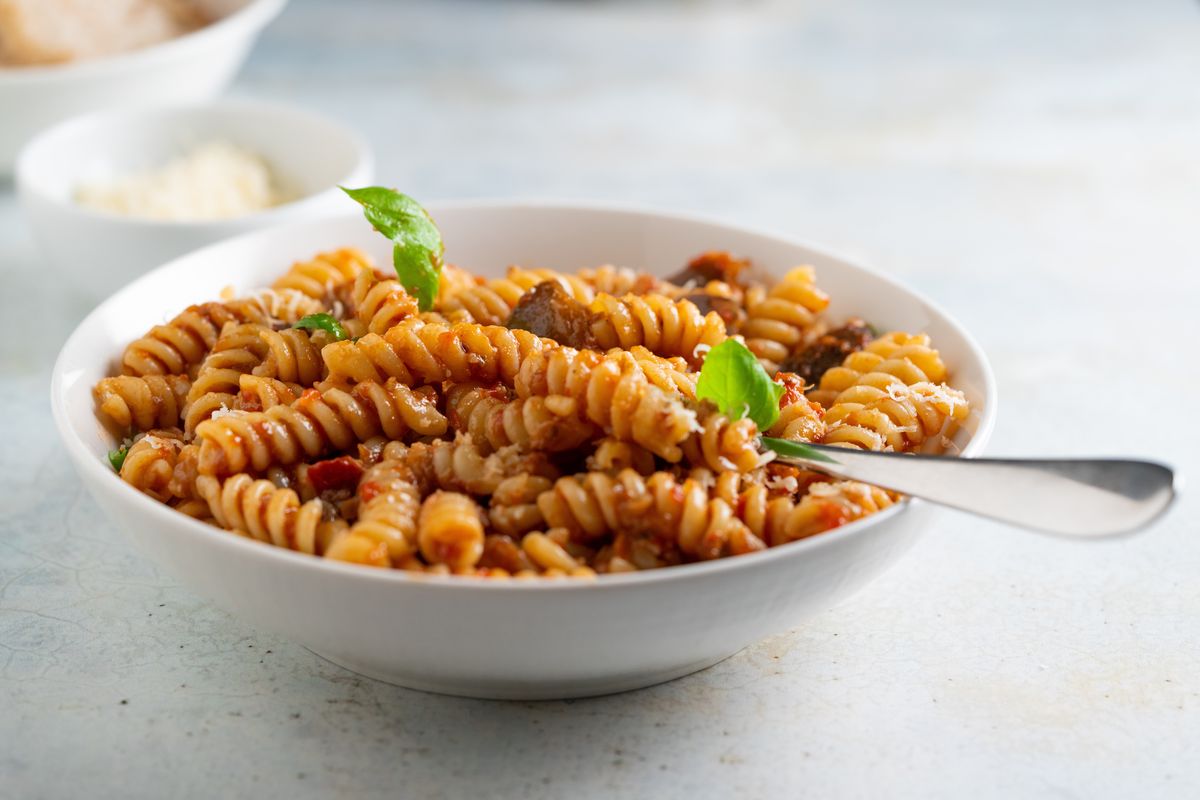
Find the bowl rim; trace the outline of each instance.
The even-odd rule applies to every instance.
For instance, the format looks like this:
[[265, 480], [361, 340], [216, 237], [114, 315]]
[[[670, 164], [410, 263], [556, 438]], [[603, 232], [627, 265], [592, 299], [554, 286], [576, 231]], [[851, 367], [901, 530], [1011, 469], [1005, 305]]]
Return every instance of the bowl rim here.
[[[352, 576], [360, 580], [483, 592], [536, 591], [606, 591], [619, 587], [702, 578], [729, 570], [749, 569], [773, 559], [794, 558], [829, 547], [848, 538], [857, 536], [924, 501], [910, 497], [880, 512], [820, 534], [748, 554], [629, 573], [599, 575], [596, 579], [496, 580], [466, 576], [422, 574], [393, 569], [373, 569], [354, 564], [332, 561], [268, 544], [212, 526], [181, 513], [153, 499], [123, 481], [88, 449], [68, 418], [64, 390], [66, 354], [76, 347], [92, 321], [149, 277], [185, 261], [199, 259], [235, 242], [280, 236], [291, 230], [359, 218], [353, 214], [341, 214], [253, 231], [200, 248], [153, 269], [104, 300], [77, 325], [63, 345], [53, 367], [50, 390], [52, 414], [58, 433], [78, 469], [91, 474], [84, 484], [97, 487], [107, 485], [143, 509], [153, 523], [172, 526], [177, 533], [207, 537], [213, 546], [228, 548], [231, 557], [256, 558], [329, 576]], [[938, 304], [887, 275], [825, 247], [771, 229], [734, 223], [713, 215], [663, 210], [640, 205], [552, 199], [480, 199], [427, 202], [431, 215], [459, 210], [560, 210], [648, 217], [660, 220], [710, 225], [774, 239], [785, 244], [807, 249], [874, 276], [925, 305], [960, 336], [980, 370], [984, 406], [977, 429], [963, 449], [961, 458], [981, 454], [995, 428], [997, 393], [994, 373], [984, 352], [972, 335]]]
[[102, 78], [121, 71], [153, 66], [177, 57], [186, 57], [226, 36], [232, 36], [239, 32], [261, 30], [281, 12], [288, 0], [249, 0], [242, 7], [204, 26], [175, 38], [125, 52], [89, 59], [58, 64], [21, 67], [0, 67], [0, 90], [10, 86], [45, 84], [89, 78]]
[[[15, 160], [14, 176], [19, 192], [35, 196], [57, 210], [118, 227], [137, 227], [180, 232], [227, 228], [233, 233], [247, 227], [262, 228], [284, 220], [345, 183], [357, 173], [374, 174], [374, 154], [365, 137], [338, 119], [299, 106], [273, 101], [231, 98], [197, 103], [184, 103], [125, 108], [111, 108], [92, 111], [65, 119], [40, 132], [21, 148]], [[51, 152], [64, 145], [57, 140], [65, 139], [68, 143], [81, 132], [93, 127], [119, 124], [138, 117], [160, 120], [183, 114], [215, 115], [220, 114], [253, 114], [257, 113], [285, 116], [306, 125], [319, 125], [341, 137], [349, 144], [354, 154], [353, 162], [336, 181], [297, 198], [256, 212], [225, 218], [189, 220], [173, 220], [120, 214], [86, 206], [64, 199], [46, 188], [33, 163], [49, 147]], [[255, 154], [269, 160], [270, 152]]]

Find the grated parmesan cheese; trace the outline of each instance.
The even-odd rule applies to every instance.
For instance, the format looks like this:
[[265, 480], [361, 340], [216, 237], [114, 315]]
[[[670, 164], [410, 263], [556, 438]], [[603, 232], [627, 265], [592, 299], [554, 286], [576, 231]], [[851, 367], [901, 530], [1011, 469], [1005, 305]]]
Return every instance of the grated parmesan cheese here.
[[833, 484], [828, 482], [818, 482], [810, 485], [808, 491], [809, 494], [815, 497], [839, 497], [842, 493], [841, 489]]
[[218, 409], [217, 409], [211, 414], [210, 419], [216, 420], [225, 417], [234, 416], [232, 417], [244, 416], [244, 412], [230, 408], [223, 402]]
[[76, 187], [75, 200], [81, 205], [116, 214], [154, 219], [181, 221], [225, 219], [257, 212], [288, 201], [291, 197], [281, 191], [268, 165], [259, 155], [227, 142], [213, 141], [199, 146], [182, 156], [154, 169], [132, 173], [107, 182], [83, 183]]
[[772, 492], [778, 492], [792, 495], [799, 491], [800, 485], [798, 480], [795, 476], [788, 475], [784, 476], [771, 476], [767, 478], [764, 484], [767, 489]]

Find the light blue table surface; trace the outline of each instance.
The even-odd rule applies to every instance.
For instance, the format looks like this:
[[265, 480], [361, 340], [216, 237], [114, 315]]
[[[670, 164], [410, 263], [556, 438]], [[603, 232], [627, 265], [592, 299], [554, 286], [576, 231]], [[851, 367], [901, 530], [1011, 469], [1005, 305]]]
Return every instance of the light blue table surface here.
[[[1200, 14], [1194, 2], [707, 2], [327, 2], [294, 2], [266, 35], [234, 88], [234, 95], [292, 101], [343, 118], [374, 144], [381, 179], [425, 199], [490, 196], [583, 198], [700, 211], [809, 238], [887, 270], [930, 295], [967, 322], [993, 360], [1002, 394], [993, 454], [1148, 454], [1200, 475], [1200, 360]], [[1046, 539], [948, 513], [902, 564], [848, 603], [702, 673], [638, 693], [574, 702], [500, 703], [431, 696], [359, 678], [272, 634], [252, 629], [182, 588], [131, 549], [82, 490], [51, 427], [47, 377], [58, 347], [91, 305], [39, 258], [8, 187], [0, 189], [0, 426], [0, 797], [606, 797], [1200, 797], [1200, 507], [1186, 495], [1163, 524], [1137, 539], [1088, 545]]]

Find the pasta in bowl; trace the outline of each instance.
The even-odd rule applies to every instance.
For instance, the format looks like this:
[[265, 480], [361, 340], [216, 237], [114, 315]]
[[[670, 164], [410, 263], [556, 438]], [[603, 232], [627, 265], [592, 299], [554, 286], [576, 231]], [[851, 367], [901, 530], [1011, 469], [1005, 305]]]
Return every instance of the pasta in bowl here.
[[[881, 276], [783, 239], [693, 218], [583, 207], [480, 204], [432, 209], [448, 248], [439, 284], [428, 299], [388, 268], [393, 248], [359, 217], [264, 232], [199, 251], [139, 280], [97, 309], [65, 346], [54, 376], [54, 410], [72, 458], [102, 506], [158, 560], [217, 601], [360, 672], [414, 687], [480, 696], [551, 697], [600, 693], [645, 685], [698, 669], [839, 599], [900, 555], [922, 526], [928, 507], [867, 487], [775, 466], [757, 435], [882, 449], [978, 451], [989, 431], [995, 403], [987, 363], [963, 331], [933, 306]], [[725, 360], [755, 369], [779, 393], [750, 410], [740, 373], [716, 375]], [[118, 479], [104, 456], [123, 440], [128, 444]]]

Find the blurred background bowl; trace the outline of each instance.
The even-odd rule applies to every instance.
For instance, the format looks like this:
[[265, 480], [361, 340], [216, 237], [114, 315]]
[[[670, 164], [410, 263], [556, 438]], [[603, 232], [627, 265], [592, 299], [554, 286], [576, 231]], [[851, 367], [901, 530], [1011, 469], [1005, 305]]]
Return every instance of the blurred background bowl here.
[[202, 6], [218, 19], [213, 23], [171, 41], [112, 56], [54, 66], [0, 68], [0, 108], [5, 110], [0, 128], [0, 178], [11, 173], [19, 148], [40, 130], [69, 117], [99, 109], [166, 103], [197, 102], [218, 95], [233, 79], [263, 28], [280, 12], [287, 0], [207, 0]]
[[[101, 297], [167, 260], [202, 246], [244, 232], [284, 222], [317, 217], [344, 208], [347, 201], [338, 186], [364, 185], [372, 179], [374, 164], [368, 145], [355, 133], [334, 120], [306, 111], [280, 105], [232, 101], [193, 106], [99, 112], [62, 123], [37, 137], [19, 156], [16, 176], [20, 204], [36, 240], [61, 276], [75, 289]], [[159, 166], [198, 145], [213, 141], [228, 142], [262, 157], [280, 181], [297, 199], [256, 213], [224, 219], [188, 221], [161, 220], [110, 213], [78, 205], [73, 196], [81, 181], [111, 178]]]

